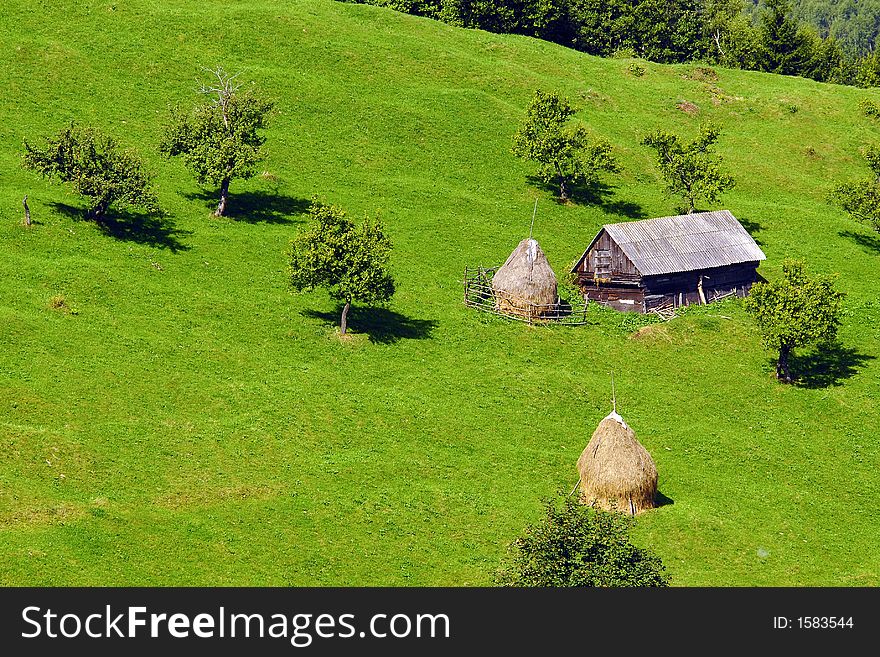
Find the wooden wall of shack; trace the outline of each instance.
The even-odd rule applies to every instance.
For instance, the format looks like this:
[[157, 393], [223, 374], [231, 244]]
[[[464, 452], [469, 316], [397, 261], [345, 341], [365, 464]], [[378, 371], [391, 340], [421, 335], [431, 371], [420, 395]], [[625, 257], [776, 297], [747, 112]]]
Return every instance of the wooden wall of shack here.
[[[650, 276], [642, 276], [634, 265], [607, 233], [603, 232], [592, 246], [575, 271], [580, 288], [585, 298], [622, 311], [649, 312], [655, 310], [702, 303], [704, 298], [707, 303], [730, 294], [744, 297], [757, 279], [758, 261], [735, 264], [723, 267]], [[700, 281], [702, 277], [702, 298], [700, 294]]]
[[644, 296], [645, 292], [641, 284], [642, 278], [635, 266], [606, 232], [602, 231], [575, 271], [581, 291], [586, 299], [598, 302], [618, 310], [645, 312]]
[[[743, 298], [757, 279], [757, 270], [758, 262], [732, 264], [724, 267], [654, 276], [646, 276], [641, 280], [645, 292], [644, 301], [644, 312], [670, 306], [675, 307], [694, 304], [709, 303], [719, 298], [732, 294]], [[700, 293], [700, 281], [702, 277], [702, 297]]]

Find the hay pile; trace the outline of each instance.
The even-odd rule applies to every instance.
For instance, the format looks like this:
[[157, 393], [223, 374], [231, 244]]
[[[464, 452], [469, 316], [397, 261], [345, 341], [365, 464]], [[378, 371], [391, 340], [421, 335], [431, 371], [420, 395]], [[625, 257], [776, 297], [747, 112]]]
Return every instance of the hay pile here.
[[637, 440], [634, 432], [615, 411], [600, 422], [591, 439], [578, 460], [577, 465], [580, 476], [580, 492], [582, 502], [608, 510], [615, 510], [633, 515], [655, 507], [658, 475], [654, 461], [648, 452]]
[[545, 255], [535, 239], [524, 239], [516, 248], [492, 278], [492, 287], [495, 299], [495, 309], [500, 312], [526, 317], [539, 317], [556, 312], [558, 302], [557, 279]]

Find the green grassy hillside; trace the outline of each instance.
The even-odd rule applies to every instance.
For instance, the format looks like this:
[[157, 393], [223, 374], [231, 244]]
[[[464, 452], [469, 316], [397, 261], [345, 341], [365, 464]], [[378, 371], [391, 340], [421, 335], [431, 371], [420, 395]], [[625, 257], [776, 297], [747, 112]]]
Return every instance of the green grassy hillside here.
[[[614, 370], [620, 410], [658, 464], [661, 491], [672, 503], [639, 517], [633, 538], [659, 553], [677, 585], [874, 586], [879, 585], [880, 396], [880, 238], [823, 201], [833, 183], [866, 174], [858, 149], [880, 138], [880, 126], [861, 115], [856, 104], [872, 92], [756, 73], [719, 70], [717, 82], [694, 79], [693, 66], [654, 66], [634, 77], [627, 61], [597, 59], [542, 42], [464, 30], [376, 8], [313, 0], [90, 2], [7, 0], [0, 11], [5, 46], [0, 50], [0, 462], [0, 585], [486, 585], [509, 541], [542, 514], [542, 499], [576, 483], [575, 461], [609, 406], [609, 371]], [[815, 272], [834, 273], [848, 295], [839, 354], [801, 358], [803, 385], [780, 386], [752, 322], [735, 302], [695, 310], [662, 326], [649, 339], [632, 340], [633, 319], [591, 311], [595, 323], [582, 327], [531, 327], [478, 314], [461, 304], [464, 265], [498, 265], [528, 232], [534, 198], [540, 198], [534, 235], [561, 276], [604, 223], [674, 213], [641, 135], [660, 126], [692, 136], [707, 117], [724, 126], [718, 149], [738, 181], [723, 203], [748, 225], [769, 258], [760, 271], [773, 279], [785, 257], [804, 257]], [[241, 72], [278, 101], [263, 175], [231, 187], [232, 217], [213, 218], [214, 190], [201, 190], [179, 162], [161, 160], [156, 151], [169, 105], [193, 103], [200, 66]], [[341, 343], [333, 329], [337, 307], [323, 292], [294, 296], [286, 289], [284, 252], [313, 194], [359, 215], [378, 212], [388, 225], [399, 292], [386, 310], [352, 312], [354, 339]], [[123, 223], [109, 233], [81, 219], [79, 197], [20, 168], [22, 141], [50, 134], [72, 119], [95, 123], [140, 152], [153, 170], [167, 218]], [[525, 180], [533, 169], [510, 154], [511, 138], [536, 88], [561, 90], [581, 107], [578, 118], [615, 144], [623, 168], [596, 202], [563, 206]], [[21, 227], [23, 194], [28, 194], [36, 226]], [[696, 116], [678, 110], [681, 100], [699, 106]], [[62, 294], [70, 310], [49, 307]]]

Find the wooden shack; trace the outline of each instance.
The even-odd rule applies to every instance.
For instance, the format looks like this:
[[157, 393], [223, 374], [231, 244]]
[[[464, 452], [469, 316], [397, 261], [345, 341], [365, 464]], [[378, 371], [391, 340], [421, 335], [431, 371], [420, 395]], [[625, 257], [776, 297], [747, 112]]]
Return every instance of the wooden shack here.
[[730, 211], [720, 210], [604, 225], [572, 269], [585, 298], [622, 311], [648, 312], [698, 303], [706, 303], [731, 295], [744, 297], [757, 279], [757, 266], [766, 257], [754, 240]]

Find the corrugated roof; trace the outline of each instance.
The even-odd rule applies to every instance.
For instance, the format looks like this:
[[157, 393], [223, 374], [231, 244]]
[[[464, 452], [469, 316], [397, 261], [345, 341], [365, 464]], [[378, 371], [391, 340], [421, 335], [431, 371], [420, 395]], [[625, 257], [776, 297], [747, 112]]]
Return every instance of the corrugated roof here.
[[712, 268], [747, 262], [760, 261], [767, 258], [752, 238], [730, 211], [721, 210], [605, 225], [603, 228], [631, 261], [642, 275], [655, 275]]

